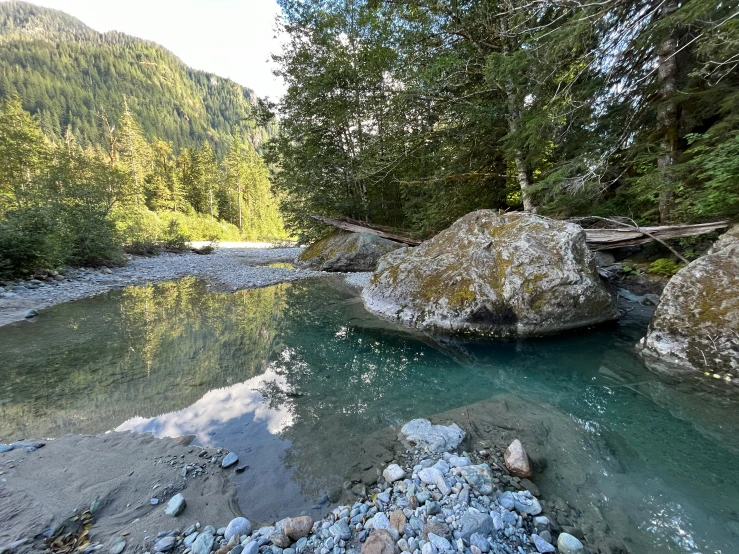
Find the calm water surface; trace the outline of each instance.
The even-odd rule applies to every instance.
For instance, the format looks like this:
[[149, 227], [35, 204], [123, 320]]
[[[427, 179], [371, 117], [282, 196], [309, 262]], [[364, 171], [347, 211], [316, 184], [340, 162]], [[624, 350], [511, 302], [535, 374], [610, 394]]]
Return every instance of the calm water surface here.
[[[155, 286], [135, 287], [47, 309], [35, 323], [21, 322], [0, 328], [0, 442], [26, 437], [53, 438], [68, 433], [96, 433], [112, 430], [132, 430], [174, 437], [195, 433], [197, 445], [227, 447], [251, 467], [238, 478], [240, 504], [246, 515], [265, 522], [304, 511], [319, 516], [345, 480], [362, 473], [368, 459], [379, 464], [388, 456], [390, 427], [415, 417], [427, 417], [467, 406], [490, 415], [502, 401], [509, 415], [544, 430], [535, 437], [551, 465], [537, 480], [544, 492], [559, 495], [583, 510], [601, 530], [625, 540], [634, 553], [739, 553], [739, 414], [736, 403], [664, 383], [645, 370], [633, 352], [633, 344], [644, 334], [645, 320], [625, 319], [617, 329], [583, 332], [551, 340], [487, 344], [441, 344], [383, 323], [365, 313], [355, 291], [332, 279], [308, 281], [228, 294], [209, 293], [202, 282], [187, 279]], [[556, 465], [564, 451], [575, 463]]]

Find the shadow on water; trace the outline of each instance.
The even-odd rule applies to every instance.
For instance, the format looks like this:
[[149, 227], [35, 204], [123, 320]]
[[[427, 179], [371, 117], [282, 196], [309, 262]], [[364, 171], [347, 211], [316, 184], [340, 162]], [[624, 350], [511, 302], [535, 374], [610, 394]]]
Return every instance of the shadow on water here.
[[237, 477], [242, 511], [262, 522], [303, 512], [321, 516], [329, 503], [347, 495], [344, 482], [364, 479], [393, 458], [395, 427], [410, 418], [449, 414], [492, 428], [504, 421], [550, 464], [536, 481], [545, 493], [565, 498], [593, 519], [606, 518], [599, 531], [630, 540], [635, 552], [730, 552], [739, 523], [735, 500], [739, 491], [739, 470], [734, 462], [739, 451], [739, 418], [733, 401], [705, 402], [687, 385], [669, 386], [644, 370], [632, 347], [644, 332], [645, 319], [626, 318], [618, 328], [587, 331], [544, 340], [490, 343], [441, 341], [394, 327], [365, 313], [355, 291], [335, 279], [299, 282], [228, 294], [209, 293], [202, 282], [189, 279], [154, 286], [134, 287], [46, 310], [35, 324], [20, 323], [0, 328], [0, 349], [5, 356], [0, 371], [0, 440], [131, 429], [161, 436], [197, 435], [196, 443], [234, 450], [249, 469]]

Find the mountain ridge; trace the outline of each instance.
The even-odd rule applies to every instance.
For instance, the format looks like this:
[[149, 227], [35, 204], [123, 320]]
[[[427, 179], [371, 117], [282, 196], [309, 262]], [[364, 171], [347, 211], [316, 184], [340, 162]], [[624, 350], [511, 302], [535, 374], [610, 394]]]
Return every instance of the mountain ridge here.
[[103, 144], [105, 140], [104, 116], [113, 121], [123, 112], [124, 98], [150, 140], [158, 138], [171, 142], [178, 149], [209, 141], [217, 152], [223, 152], [231, 135], [244, 134], [257, 148], [272, 131], [258, 127], [252, 116], [257, 97], [252, 90], [229, 79], [189, 67], [173, 53], [157, 43], [116, 31], [98, 32], [73, 16], [61, 11], [14, 0], [0, 3], [0, 98], [18, 93], [26, 110], [37, 116], [45, 133], [52, 138], [61, 138], [70, 127], [82, 144]]

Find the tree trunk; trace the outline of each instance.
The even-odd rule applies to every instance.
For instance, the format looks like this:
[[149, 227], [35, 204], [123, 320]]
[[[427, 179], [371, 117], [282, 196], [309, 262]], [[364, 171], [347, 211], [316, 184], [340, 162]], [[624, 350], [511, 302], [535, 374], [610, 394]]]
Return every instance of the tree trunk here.
[[[677, 106], [671, 101], [677, 89], [677, 62], [676, 58], [677, 44], [676, 33], [672, 32], [660, 43], [658, 58], [658, 79], [660, 86], [660, 98], [661, 104], [658, 111], [658, 117], [662, 130], [661, 153], [657, 161], [657, 167], [661, 170], [663, 186], [659, 196], [659, 207], [660, 223], [667, 224], [670, 220], [670, 214], [674, 200], [674, 177], [670, 169], [676, 163], [678, 152], [677, 140], [678, 136], [678, 119]], [[678, 5], [677, 0], [667, 0], [663, 8], [662, 17], [668, 16], [676, 10]]]
[[239, 228], [240, 232], [243, 232], [242, 211], [242, 197], [241, 180], [240, 177], [237, 181], [238, 185], [238, 210], [239, 224]]

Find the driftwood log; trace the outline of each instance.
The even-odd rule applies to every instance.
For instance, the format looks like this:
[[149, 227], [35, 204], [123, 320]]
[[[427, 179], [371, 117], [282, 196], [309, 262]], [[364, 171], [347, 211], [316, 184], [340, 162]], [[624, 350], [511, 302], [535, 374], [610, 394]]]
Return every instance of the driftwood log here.
[[[730, 224], [726, 221], [691, 225], [678, 225], [647, 227], [639, 227], [623, 224], [623, 228], [589, 228], [585, 229], [587, 243], [591, 250], [597, 251], [638, 245], [654, 241], [662, 242], [666, 239], [670, 239], [705, 234], [725, 228]], [[421, 242], [403, 234], [399, 234], [396, 230], [355, 220], [347, 217], [331, 218], [313, 214], [312, 218], [327, 225], [351, 232], [361, 232], [373, 234], [394, 241], [416, 247]]]

